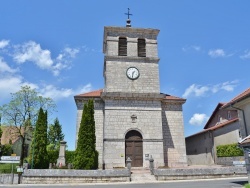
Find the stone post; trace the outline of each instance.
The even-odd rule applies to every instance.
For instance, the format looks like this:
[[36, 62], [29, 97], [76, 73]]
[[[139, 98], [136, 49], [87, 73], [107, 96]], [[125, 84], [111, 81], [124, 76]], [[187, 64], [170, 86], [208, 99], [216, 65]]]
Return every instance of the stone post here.
[[149, 164], [150, 167], [150, 171], [152, 176], [154, 173], [154, 159], [153, 159], [151, 154], [149, 161], [150, 165]]
[[131, 163], [132, 161], [129, 156], [126, 161], [127, 165], [127, 167], [131, 173]]
[[59, 157], [57, 160], [57, 166], [65, 166], [66, 165], [65, 162], [65, 153], [66, 143], [68, 142], [64, 141], [60, 141], [60, 144]]

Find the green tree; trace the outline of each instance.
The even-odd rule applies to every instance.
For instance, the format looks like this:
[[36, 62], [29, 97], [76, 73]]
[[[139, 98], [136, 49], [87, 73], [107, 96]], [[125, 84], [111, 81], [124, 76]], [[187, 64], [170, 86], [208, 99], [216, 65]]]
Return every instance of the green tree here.
[[47, 112], [44, 112], [42, 108], [40, 108], [36, 125], [32, 142], [31, 152], [30, 152], [32, 160], [32, 164], [33, 168], [38, 169], [44, 169], [48, 168], [49, 163], [47, 149], [46, 150], [47, 142]]
[[82, 117], [79, 129], [78, 136], [77, 146], [73, 163], [74, 168], [77, 169], [97, 169], [98, 167], [98, 153], [96, 150], [96, 141], [95, 130], [94, 109], [94, 102], [93, 100], [89, 100], [84, 106], [82, 114]]
[[58, 118], [57, 117], [54, 121], [54, 124], [52, 124], [49, 126], [48, 133], [48, 149], [51, 150], [59, 149], [60, 143], [64, 138], [64, 134], [62, 132], [62, 127], [59, 122]]
[[22, 86], [18, 92], [10, 94], [12, 98], [9, 103], [4, 105], [0, 107], [0, 113], [2, 117], [3, 122], [7, 125], [13, 126], [15, 131], [12, 132], [13, 139], [19, 137], [21, 140], [21, 148], [20, 165], [23, 165], [25, 142], [26, 139], [30, 139], [30, 134], [33, 130], [32, 128], [37, 120], [39, 109], [40, 107], [46, 110], [51, 111], [55, 109], [55, 104], [52, 99], [39, 96], [38, 92], [34, 89], [31, 89], [30, 86]]
[[12, 153], [12, 145], [10, 144], [6, 144], [1, 147], [3, 157], [4, 156], [10, 156]]

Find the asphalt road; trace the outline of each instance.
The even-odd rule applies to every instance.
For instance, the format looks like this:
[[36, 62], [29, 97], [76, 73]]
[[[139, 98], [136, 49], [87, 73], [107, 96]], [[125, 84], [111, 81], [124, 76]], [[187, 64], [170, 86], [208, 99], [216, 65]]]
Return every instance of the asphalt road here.
[[168, 182], [146, 183], [117, 183], [95, 184], [85, 184], [77, 185], [69, 184], [61, 185], [63, 184], [57, 185], [56, 184], [50, 185], [21, 185], [23, 184], [17, 185], [0, 185], [1, 188], [3, 187], [10, 188], [8, 187], [18, 188], [35, 187], [42, 188], [55, 187], [66, 188], [70, 187], [75, 188], [238, 188], [243, 187], [243, 185], [247, 183], [247, 178], [227, 178], [225, 179], [215, 179], [205, 180], [183, 181], [174, 181]]

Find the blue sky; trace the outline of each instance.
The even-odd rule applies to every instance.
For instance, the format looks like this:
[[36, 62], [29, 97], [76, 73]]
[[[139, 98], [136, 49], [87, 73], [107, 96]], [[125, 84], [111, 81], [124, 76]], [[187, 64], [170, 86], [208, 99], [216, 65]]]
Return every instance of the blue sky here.
[[10, 99], [10, 94], [19, 90], [21, 85], [29, 85], [34, 88], [45, 97], [51, 97], [57, 103], [57, 112], [49, 119], [51, 124], [56, 116], [62, 125], [65, 139], [68, 143], [68, 149], [73, 150], [75, 146], [76, 114], [76, 107], [73, 96], [79, 94], [104, 87], [104, 80], [102, 75], [104, 58], [102, 51], [103, 34], [104, 26], [125, 26], [127, 7], [131, 10], [132, 27], [147, 28], [154, 28], [160, 30], [158, 41], [161, 92], [186, 98], [187, 102], [183, 106], [185, 137], [202, 130], [206, 122], [219, 102], [227, 102], [249, 87], [250, 49], [250, 25], [249, 21], [250, 15], [250, 1], [246, 0], [237, 1], [229, 0], [190, 1], [171, 0], [128, 0], [124, 1], [110, 0], [94, 0], [90, 1], [78, 0], [71, 1], [61, 0], [46, 0], [40, 1], [24, 0], [20, 1], [2, 0], [0, 4], [0, 105], [8, 103]]

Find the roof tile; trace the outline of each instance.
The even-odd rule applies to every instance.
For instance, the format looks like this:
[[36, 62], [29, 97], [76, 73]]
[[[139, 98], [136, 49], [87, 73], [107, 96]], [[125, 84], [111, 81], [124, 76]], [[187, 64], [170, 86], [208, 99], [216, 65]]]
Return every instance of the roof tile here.
[[236, 102], [238, 102], [245, 98], [246, 97], [250, 96], [250, 88], [247, 89], [243, 92], [235, 97], [229, 102], [222, 106], [222, 108], [228, 107], [230, 105]]

